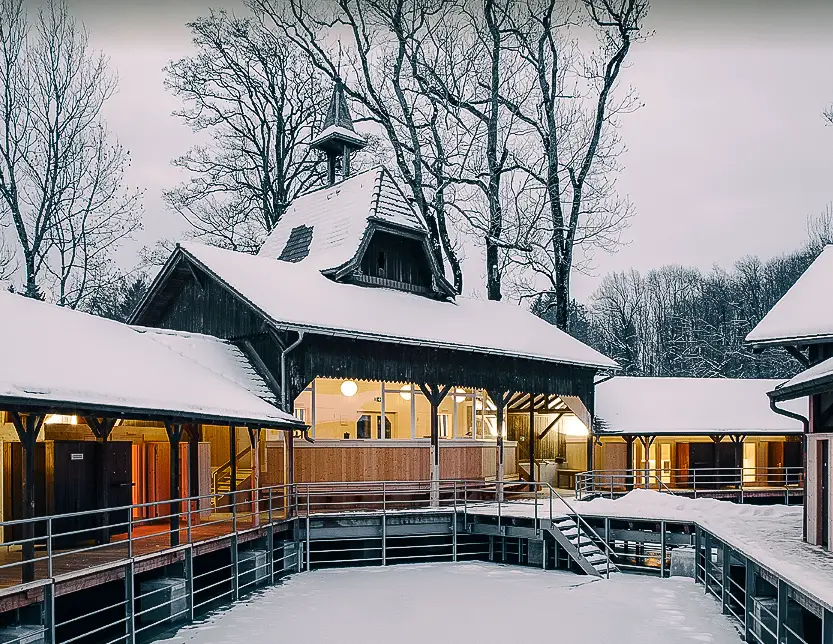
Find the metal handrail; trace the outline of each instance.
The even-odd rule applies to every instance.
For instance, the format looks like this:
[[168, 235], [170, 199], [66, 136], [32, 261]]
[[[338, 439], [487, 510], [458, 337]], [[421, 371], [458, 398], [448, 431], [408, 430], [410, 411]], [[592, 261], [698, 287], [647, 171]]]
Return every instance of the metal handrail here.
[[[478, 491], [495, 499], [498, 483], [457, 479], [436, 481], [333, 482], [272, 485], [220, 494], [213, 493], [25, 519], [0, 521], [0, 527], [28, 527], [20, 538], [2, 543], [10, 549], [23, 548], [21, 560], [0, 565], [0, 568], [23, 567], [23, 582], [44, 579], [43, 572], [34, 575], [36, 562], [46, 563], [46, 579], [57, 577], [54, 562], [75, 554], [111, 550], [115, 558], [97, 561], [84, 557], [72, 572], [106, 563], [110, 565], [136, 556], [134, 545], [162, 537], [171, 540], [157, 548], [151, 543], [151, 552], [160, 552], [217, 537], [217, 532], [200, 532], [197, 528], [225, 524], [233, 532], [259, 528], [268, 503], [267, 522], [302, 515], [297, 510], [305, 508], [307, 516], [319, 513], [351, 511], [379, 511], [385, 514], [406, 509], [426, 508], [468, 512]], [[566, 499], [547, 482], [525, 483], [535, 488], [535, 521], [538, 530], [539, 501], [547, 502], [547, 497], [540, 498], [540, 490], [548, 490], [550, 523], [554, 521], [553, 499], [558, 499], [574, 519], [579, 530], [579, 549], [583, 538], [598, 542], [609, 558], [616, 554]], [[96, 539], [102, 531], [107, 536], [107, 541], [58, 550], [61, 540]], [[97, 516], [108, 519], [88, 526], [71, 525], [59, 531], [61, 521], [81, 517], [91, 519]], [[210, 517], [198, 518], [206, 509], [199, 503], [207, 499], [215, 501]], [[33, 545], [37, 542], [46, 542], [46, 554], [35, 555]], [[142, 509], [165, 507], [152, 517], [142, 516]], [[111, 513], [126, 512], [127, 517], [110, 523]], [[431, 502], [431, 487], [440, 491], [438, 505]], [[146, 532], [141, 528], [150, 525], [160, 526], [158, 530]], [[109, 539], [113, 533], [126, 533], [126, 538]], [[45, 526], [45, 534], [35, 534], [37, 525]], [[503, 505], [512, 504], [498, 498], [500, 515]], [[306, 498], [299, 503], [301, 494]]]
[[[576, 475], [576, 492], [578, 499], [589, 493], [601, 493], [613, 496], [618, 493], [623, 493], [633, 488], [653, 488], [667, 492], [678, 492], [689, 491], [695, 494], [731, 490], [736, 490], [742, 493], [751, 489], [782, 490], [786, 491], [803, 489], [804, 481], [804, 468], [799, 466], [773, 467], [762, 467], [675, 468], [671, 469], [653, 468], [641, 468], [606, 470], [591, 470]], [[662, 477], [668, 477], [681, 483], [668, 485]]]
[[[212, 489], [216, 490], [217, 480], [221, 473], [231, 469], [232, 460], [231, 458], [212, 472]], [[252, 450], [251, 446], [246, 447], [237, 454], [234, 459], [236, 461], [245, 456]]]

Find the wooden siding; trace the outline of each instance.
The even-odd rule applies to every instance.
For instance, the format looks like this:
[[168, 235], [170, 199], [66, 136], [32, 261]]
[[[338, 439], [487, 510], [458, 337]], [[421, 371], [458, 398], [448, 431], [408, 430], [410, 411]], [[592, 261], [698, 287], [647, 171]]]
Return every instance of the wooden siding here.
[[427, 289], [431, 286], [431, 274], [422, 243], [416, 239], [398, 236], [388, 232], [376, 231], [370, 241], [361, 261], [361, 272], [368, 277], [384, 279], [393, 283], [400, 283]]
[[[517, 357], [508, 357], [465, 349], [437, 348], [386, 341], [373, 341], [307, 333], [301, 345], [287, 356], [287, 397], [290, 402], [316, 377], [345, 378], [394, 382], [429, 382], [499, 391], [517, 391], [578, 396], [592, 414], [594, 392], [593, 379], [596, 369]], [[271, 322], [245, 301], [232, 293], [213, 275], [203, 274], [197, 266], [191, 271], [183, 258], [154, 293], [136, 320], [138, 324], [206, 334], [236, 341], [249, 340], [275, 381], [281, 382], [280, 345], [274, 336], [265, 333], [265, 326]], [[286, 346], [298, 337], [296, 332], [280, 332], [280, 344]]]
[[[336, 441], [320, 442], [313, 445], [297, 441], [295, 445], [295, 481], [299, 483], [318, 482], [346, 482], [402, 480], [407, 481], [427, 480], [430, 476], [430, 445], [426, 442], [391, 441], [392, 445], [386, 445], [382, 442], [358, 444], [351, 441]], [[440, 476], [444, 479], [482, 479], [495, 476], [496, 464], [496, 446], [492, 443], [475, 443], [471, 441], [453, 441], [440, 443]], [[262, 479], [269, 485], [283, 484], [284, 446], [282, 442], [268, 442], [266, 449], [266, 471]], [[515, 474], [516, 470], [515, 444], [505, 444], [504, 461], [507, 475]]]
[[413, 382], [448, 383], [455, 386], [485, 389], [493, 391], [525, 391], [543, 394], [575, 395], [580, 397], [591, 413], [593, 409], [593, 369], [519, 358], [505, 357], [463, 350], [443, 349], [388, 342], [377, 342], [308, 334], [301, 345], [289, 355], [287, 360], [291, 381], [290, 393], [297, 395], [316, 377], [345, 378], [394, 382]]

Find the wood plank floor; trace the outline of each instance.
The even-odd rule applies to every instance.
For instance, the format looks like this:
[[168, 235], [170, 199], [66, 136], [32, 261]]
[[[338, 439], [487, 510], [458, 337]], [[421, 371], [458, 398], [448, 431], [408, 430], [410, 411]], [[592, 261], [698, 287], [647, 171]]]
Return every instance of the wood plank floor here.
[[[129, 555], [127, 534], [112, 534], [108, 543], [96, 545], [93, 541], [54, 551], [52, 559], [52, 577], [58, 577], [125, 560]], [[0, 543], [0, 589], [9, 589], [23, 583], [24, 568], [28, 565], [34, 569], [34, 577], [30, 576], [26, 581], [36, 581], [50, 578], [46, 545], [42, 544], [36, 545], [34, 561], [23, 562], [21, 548], [17, 546], [4, 548]], [[151, 521], [144, 519], [137, 520], [133, 532], [132, 555], [136, 557], [164, 553], [172, 548], [175, 541], [168, 521]], [[185, 515], [180, 519], [179, 544], [198, 544], [231, 535], [234, 530], [234, 521], [230, 513], [212, 513], [210, 517], [195, 521], [189, 530]], [[266, 524], [268, 518], [265, 513], [258, 518], [248, 515], [238, 516], [236, 524], [238, 533]], [[272, 520], [281, 520], [284, 516], [273, 513]]]

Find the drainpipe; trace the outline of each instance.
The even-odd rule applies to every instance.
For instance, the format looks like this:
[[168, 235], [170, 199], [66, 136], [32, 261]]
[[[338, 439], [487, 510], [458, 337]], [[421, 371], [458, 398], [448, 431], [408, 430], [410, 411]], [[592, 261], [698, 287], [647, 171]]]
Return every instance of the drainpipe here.
[[291, 352], [300, 345], [304, 338], [305, 332], [303, 331], [299, 331], [297, 340], [285, 349], [281, 351], [280, 361], [281, 375], [281, 390], [282, 406], [283, 410], [289, 413], [288, 409], [289, 403], [287, 396], [287, 390], [286, 386], [287, 382], [286, 373], [286, 355]]
[[[771, 410], [778, 414], [801, 422], [803, 426], [802, 462], [804, 477], [803, 516], [802, 529], [802, 537], [805, 542], [807, 541], [807, 499], [808, 495], [807, 482], [807, 451], [808, 445], [807, 436], [809, 432], [809, 419], [799, 414], [777, 407], [776, 402], [773, 398], [770, 398], [770, 406]], [[810, 397], [811, 402], [813, 397]]]

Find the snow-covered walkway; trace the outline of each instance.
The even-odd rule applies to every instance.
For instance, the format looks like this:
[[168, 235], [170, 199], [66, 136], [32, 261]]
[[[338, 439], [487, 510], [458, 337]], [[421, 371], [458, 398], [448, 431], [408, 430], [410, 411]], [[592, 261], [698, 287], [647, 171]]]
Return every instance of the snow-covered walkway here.
[[[637, 489], [618, 499], [597, 498], [591, 501], [568, 500], [572, 508], [582, 516], [617, 517], [637, 520], [654, 519], [696, 523], [762, 566], [775, 572], [796, 587], [806, 591], [829, 608], [833, 607], [833, 553], [802, 542], [802, 507], [775, 505], [769, 506], [744, 505], [712, 499], [692, 499], [649, 490]], [[504, 504], [501, 512], [523, 516], [533, 516], [534, 506], [532, 501]], [[549, 516], [549, 501], [539, 500], [538, 516], [545, 519]], [[568, 509], [556, 499], [553, 503], [553, 513], [562, 514]]]
[[203, 644], [225, 644], [240, 642], [314, 644], [333, 641], [342, 644], [463, 644], [467, 642], [507, 643], [516, 641], [615, 642], [619, 644], [737, 644], [739, 636], [716, 602], [688, 579], [662, 579], [617, 574], [609, 580], [593, 580], [570, 573], [481, 563], [453, 564], [426, 564], [316, 571], [293, 576], [280, 586], [271, 588], [206, 620], [182, 629], [168, 642]]

